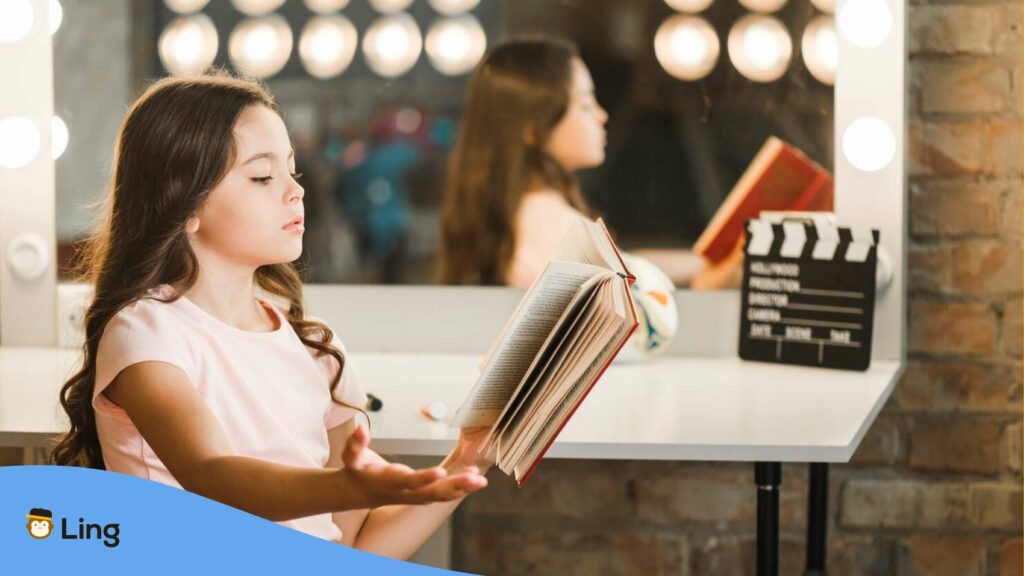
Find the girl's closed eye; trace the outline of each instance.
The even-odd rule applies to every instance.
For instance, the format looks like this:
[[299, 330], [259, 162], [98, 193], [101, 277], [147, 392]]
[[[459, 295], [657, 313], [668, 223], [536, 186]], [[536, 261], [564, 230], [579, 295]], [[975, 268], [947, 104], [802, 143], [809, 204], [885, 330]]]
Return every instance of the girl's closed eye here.
[[[250, 179], [259, 184], [264, 185], [270, 182], [274, 178], [271, 176], [264, 177], [254, 177]], [[304, 175], [300, 172], [289, 173], [292, 179], [297, 181]]]

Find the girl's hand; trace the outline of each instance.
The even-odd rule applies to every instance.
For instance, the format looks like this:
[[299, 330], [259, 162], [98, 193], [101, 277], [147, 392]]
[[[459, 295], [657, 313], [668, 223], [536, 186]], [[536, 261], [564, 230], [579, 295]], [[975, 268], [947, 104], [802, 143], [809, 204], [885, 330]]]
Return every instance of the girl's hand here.
[[342, 456], [344, 467], [338, 471], [346, 481], [346, 489], [354, 489], [369, 508], [393, 504], [423, 504], [459, 499], [486, 486], [487, 481], [476, 467], [464, 467], [456, 473], [451, 473], [441, 466], [420, 470], [415, 470], [402, 464], [388, 463], [366, 449], [369, 443], [369, 435], [361, 425], [352, 434], [346, 443]]
[[462, 428], [459, 439], [455, 447], [441, 465], [450, 471], [458, 471], [464, 468], [476, 468], [484, 475], [494, 463], [493, 455], [490, 450], [485, 455], [477, 451], [491, 427], [476, 427]]

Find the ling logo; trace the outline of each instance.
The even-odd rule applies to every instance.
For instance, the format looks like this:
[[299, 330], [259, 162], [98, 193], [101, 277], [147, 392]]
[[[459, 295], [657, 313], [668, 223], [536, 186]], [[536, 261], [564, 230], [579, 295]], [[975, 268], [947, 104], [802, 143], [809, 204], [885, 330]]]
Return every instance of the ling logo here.
[[48, 537], [52, 531], [53, 527], [52, 512], [48, 510], [40, 508], [33, 508], [26, 516], [29, 520], [27, 528], [32, 537], [38, 539], [44, 539]]
[[[77, 533], [73, 531], [69, 532], [67, 518], [61, 518], [61, 540], [89, 540], [103, 538], [103, 545], [109, 548], [116, 548], [120, 542], [120, 525], [115, 523], [105, 525], [86, 523], [83, 518], [79, 518]], [[36, 539], [45, 539], [54, 531], [53, 513], [49, 510], [41, 508], [33, 508], [26, 516], [29, 520], [27, 527], [30, 535]]]

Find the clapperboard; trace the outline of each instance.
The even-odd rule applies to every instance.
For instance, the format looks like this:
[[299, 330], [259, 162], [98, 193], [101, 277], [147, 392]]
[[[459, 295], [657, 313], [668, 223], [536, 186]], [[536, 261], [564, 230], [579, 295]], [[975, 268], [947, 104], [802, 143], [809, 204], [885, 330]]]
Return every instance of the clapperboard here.
[[866, 370], [870, 363], [875, 291], [878, 231], [865, 227], [838, 227], [831, 213], [765, 213], [758, 219], [747, 222], [739, 352], [741, 359], [770, 362], [858, 370]]

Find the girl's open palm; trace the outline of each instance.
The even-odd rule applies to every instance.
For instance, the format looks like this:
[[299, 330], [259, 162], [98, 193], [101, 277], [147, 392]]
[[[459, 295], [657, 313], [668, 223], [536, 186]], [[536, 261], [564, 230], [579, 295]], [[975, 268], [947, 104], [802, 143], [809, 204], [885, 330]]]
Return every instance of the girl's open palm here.
[[342, 456], [344, 467], [340, 472], [347, 478], [351, 485], [366, 502], [367, 508], [393, 504], [421, 504], [453, 500], [461, 498], [486, 486], [488, 482], [477, 467], [468, 467], [455, 474], [450, 474], [441, 465], [419, 471], [402, 464], [388, 463], [368, 448], [370, 434], [360, 425], [347, 440]]

